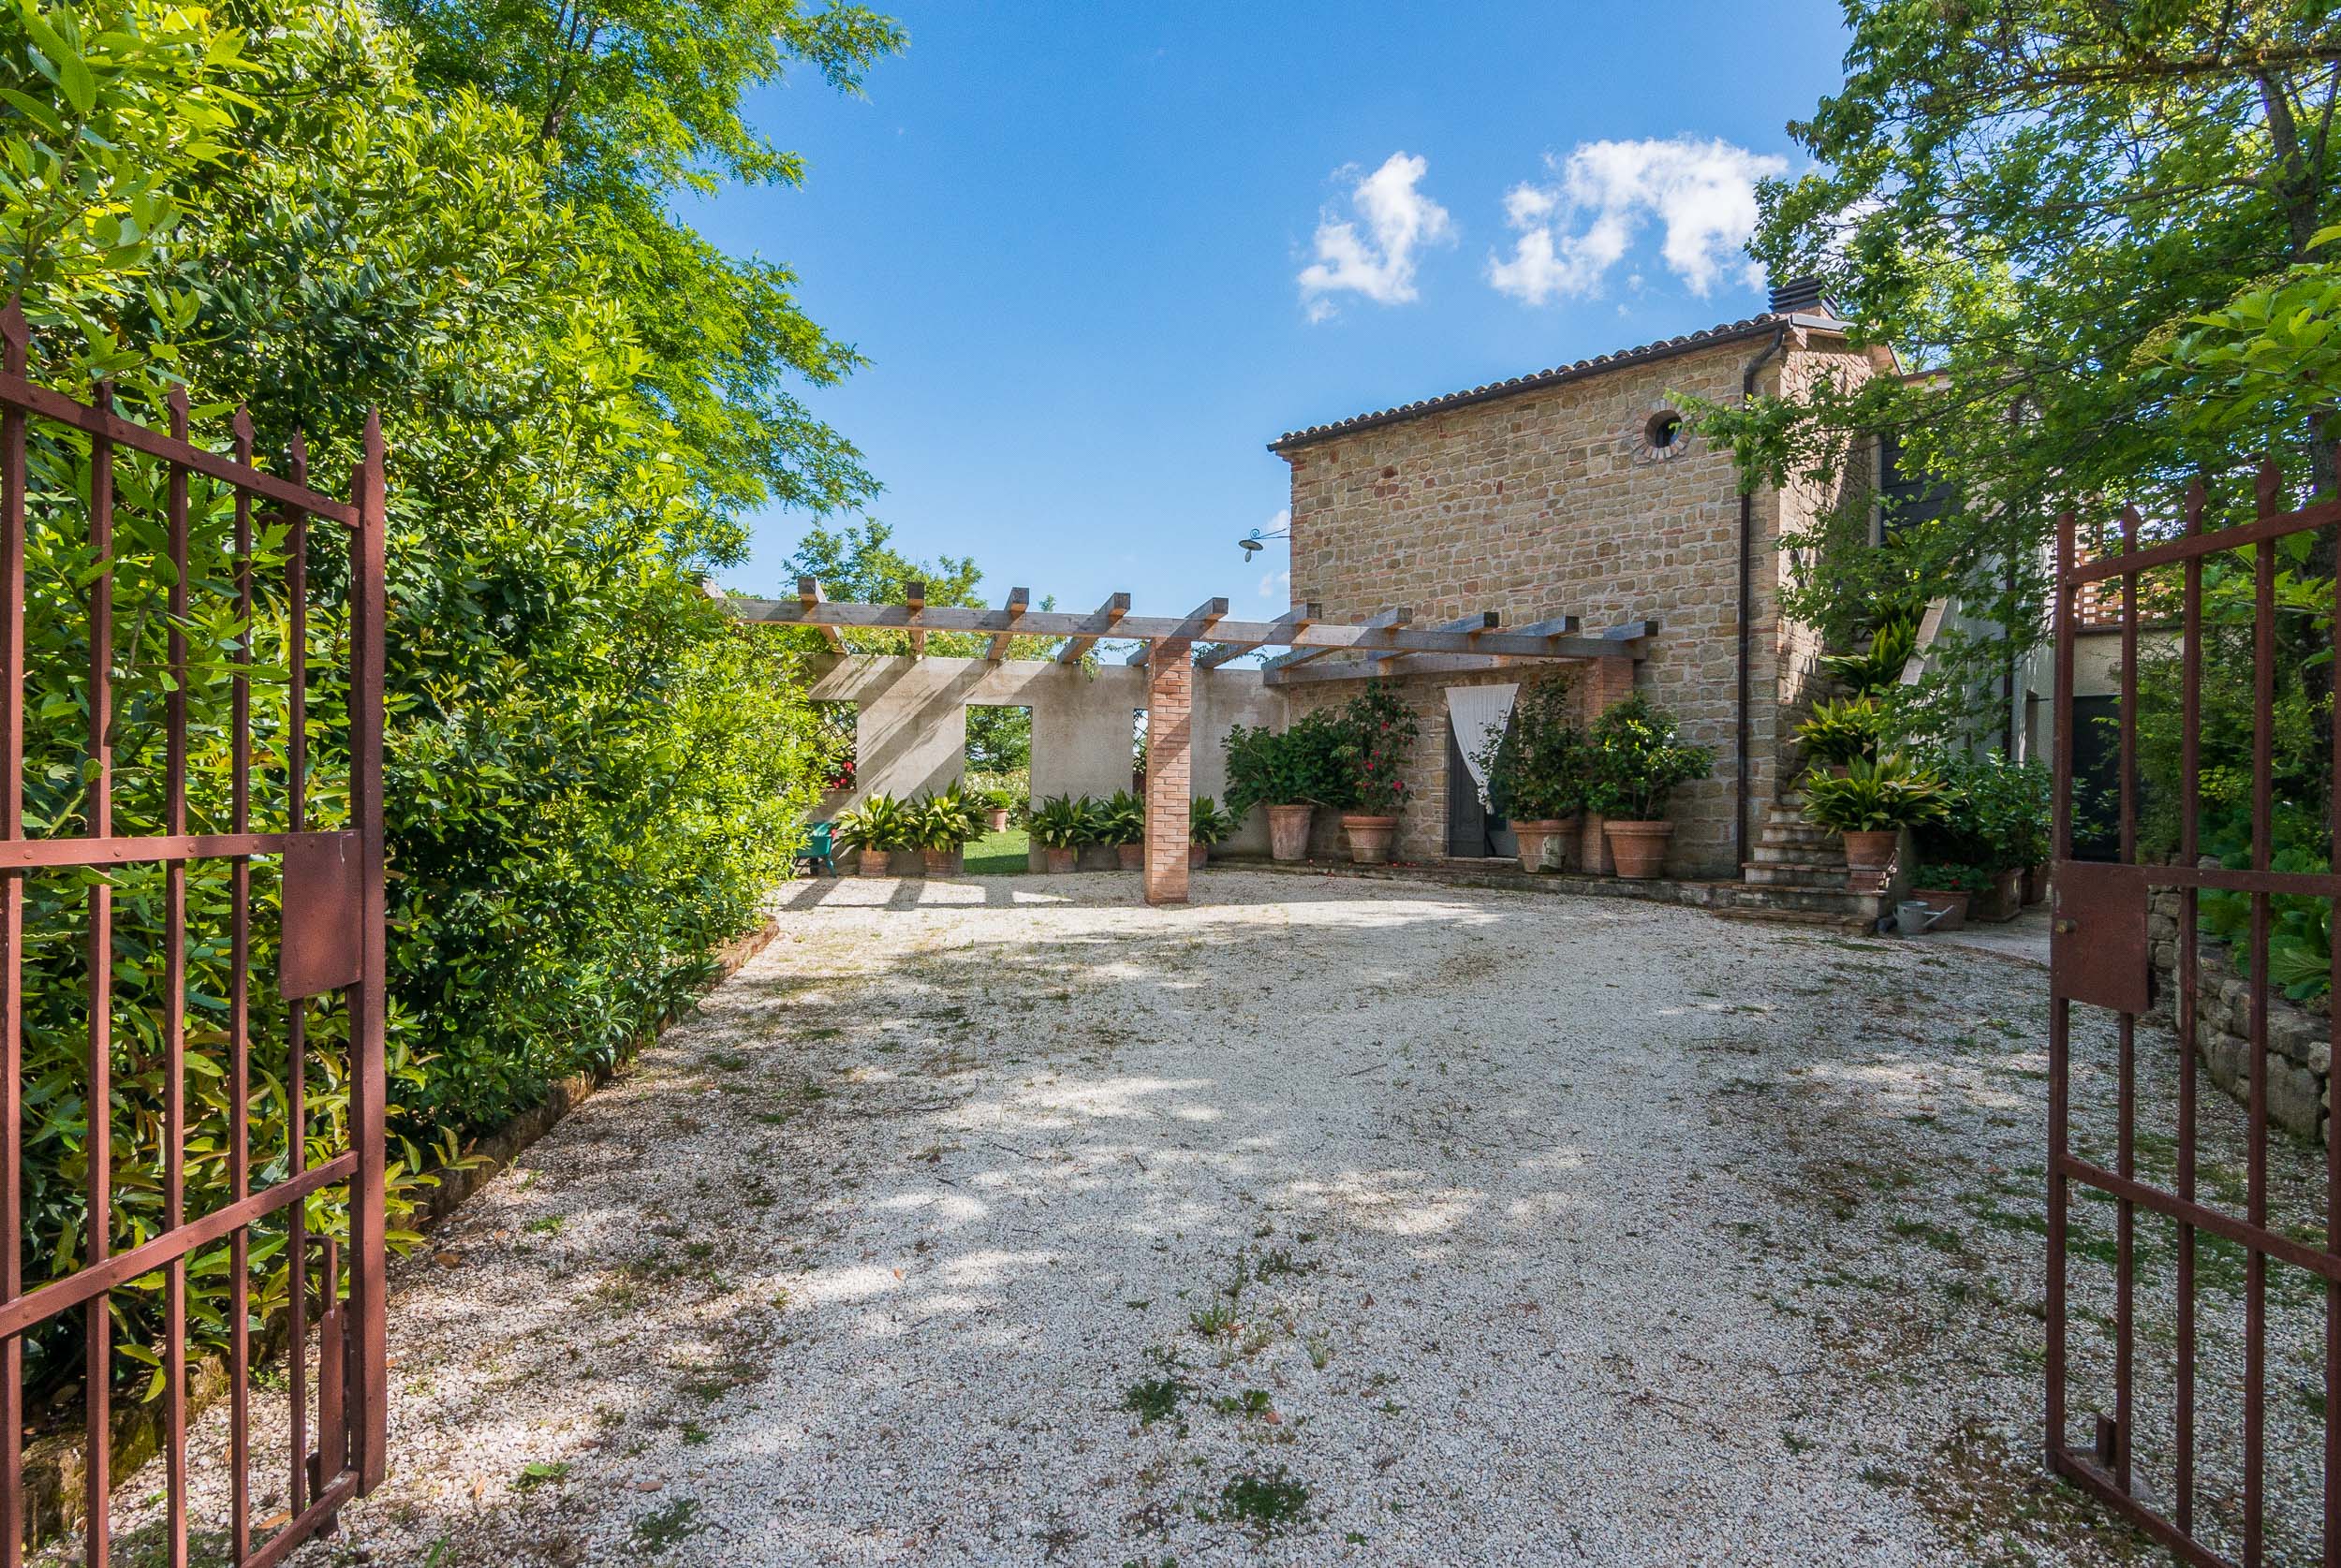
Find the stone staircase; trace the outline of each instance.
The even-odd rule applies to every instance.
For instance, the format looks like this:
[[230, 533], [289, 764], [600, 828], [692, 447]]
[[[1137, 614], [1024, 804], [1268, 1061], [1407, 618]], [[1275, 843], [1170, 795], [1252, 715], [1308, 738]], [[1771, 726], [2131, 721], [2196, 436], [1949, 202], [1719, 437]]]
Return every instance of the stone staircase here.
[[1876, 878], [1872, 887], [1851, 887], [1839, 836], [1804, 820], [1803, 792], [1793, 789], [1764, 807], [1739, 887], [1721, 891], [1714, 907], [1722, 915], [1866, 929], [1890, 911], [1891, 898], [1886, 877]]

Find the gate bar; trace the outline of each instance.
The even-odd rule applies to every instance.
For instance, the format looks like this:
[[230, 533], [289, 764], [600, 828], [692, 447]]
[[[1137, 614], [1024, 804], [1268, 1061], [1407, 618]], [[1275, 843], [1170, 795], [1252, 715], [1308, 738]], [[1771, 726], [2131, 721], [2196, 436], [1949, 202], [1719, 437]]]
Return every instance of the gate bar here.
[[[87, 1121], [88, 1201], [85, 1221], [84, 1265], [104, 1265], [110, 1251], [110, 1143], [111, 885], [102, 877], [92, 880], [89, 895], [89, 991]], [[96, 769], [88, 820], [94, 837], [110, 835], [112, 763], [110, 735], [111, 717], [113, 502], [112, 443], [103, 434], [92, 436], [91, 546], [96, 572], [91, 589], [88, 748]], [[110, 1549], [109, 1510], [100, 1502], [110, 1494], [110, 1405], [111, 1332], [109, 1300], [102, 1290], [85, 1304], [85, 1377], [86, 1568], [107, 1568]], [[112, 387], [99, 381], [95, 401], [98, 409], [111, 413]]]
[[[0, 837], [14, 840], [22, 832], [23, 788], [24, 593], [27, 418], [20, 407], [0, 404]], [[24, 877], [0, 871], [0, 945], [6, 969], [0, 972], [0, 1228], [12, 1239], [22, 1236], [21, 1180], [13, 1175], [22, 1170], [22, 962]], [[0, 1338], [0, 1568], [22, 1568], [24, 1528], [22, 1473], [23, 1353], [19, 1338]], [[29, 335], [21, 309], [12, 298], [0, 312], [0, 375], [21, 379], [27, 368]], [[13, 1239], [0, 1249], [0, 1309], [16, 1299], [22, 1292], [22, 1246]]]

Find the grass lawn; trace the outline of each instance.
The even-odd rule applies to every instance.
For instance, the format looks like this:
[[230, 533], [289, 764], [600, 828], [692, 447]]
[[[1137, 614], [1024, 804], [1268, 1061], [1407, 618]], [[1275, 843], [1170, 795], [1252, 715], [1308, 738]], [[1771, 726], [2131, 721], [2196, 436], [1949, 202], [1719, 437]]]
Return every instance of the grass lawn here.
[[967, 844], [964, 853], [964, 869], [968, 874], [1015, 874], [1028, 871], [1028, 830], [1018, 826], [998, 831], [988, 833]]

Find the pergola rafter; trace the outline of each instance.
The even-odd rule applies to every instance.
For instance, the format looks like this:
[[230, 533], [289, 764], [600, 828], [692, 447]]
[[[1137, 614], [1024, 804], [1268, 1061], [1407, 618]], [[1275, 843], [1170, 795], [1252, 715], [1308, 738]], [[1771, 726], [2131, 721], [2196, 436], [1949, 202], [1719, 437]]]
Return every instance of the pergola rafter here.
[[1054, 656], [1062, 663], [1075, 663], [1099, 637], [1110, 637], [1145, 643], [1214, 641], [1220, 644], [1197, 662], [1209, 668], [1253, 648], [1283, 646], [1291, 651], [1268, 665], [1270, 679], [1296, 678], [1296, 667], [1336, 654], [1361, 655], [1311, 679], [1352, 678], [1411, 667], [1406, 655], [1449, 655], [1483, 658], [1491, 668], [1514, 660], [1583, 660], [1642, 656], [1642, 642], [1657, 629], [1655, 621], [1633, 621], [1592, 636], [1578, 632], [1576, 617], [1558, 617], [1511, 630], [1500, 627], [1492, 611], [1421, 629], [1412, 626], [1412, 610], [1402, 606], [1378, 612], [1359, 623], [1325, 623], [1315, 604], [1295, 607], [1273, 622], [1228, 620], [1226, 598], [1214, 598], [1184, 617], [1129, 616], [1126, 594], [1115, 593], [1099, 610], [1086, 614], [1029, 609], [1029, 590], [1015, 588], [1000, 608], [928, 605], [876, 605], [829, 601], [814, 579], [804, 578], [795, 601], [726, 596], [724, 606], [743, 621], [815, 627], [841, 654], [853, 652], [842, 634], [858, 629], [910, 632], [921, 651], [925, 631], [988, 635], [987, 659], [1004, 659], [1010, 637], [1070, 639]]
[[1100, 637], [1112, 636], [1116, 625], [1129, 611], [1132, 596], [1125, 591], [1112, 593], [1090, 619], [1095, 628], [1073, 635], [1057, 652], [1056, 662], [1063, 665], [1078, 665]]

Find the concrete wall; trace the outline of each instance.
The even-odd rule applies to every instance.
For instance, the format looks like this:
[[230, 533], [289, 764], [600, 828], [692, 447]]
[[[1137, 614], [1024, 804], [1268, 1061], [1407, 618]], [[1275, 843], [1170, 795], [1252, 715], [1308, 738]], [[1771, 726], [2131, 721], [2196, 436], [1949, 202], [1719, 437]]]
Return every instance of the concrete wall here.
[[[1103, 797], [1130, 787], [1133, 713], [1149, 706], [1148, 671], [1114, 662], [1090, 672], [1049, 661], [855, 655], [817, 664], [811, 698], [857, 705], [858, 791], [824, 800], [819, 814], [832, 816], [869, 792], [908, 797], [950, 786], [964, 772], [967, 706], [1029, 706], [1033, 711], [1032, 789], [1035, 799], [1060, 794]], [[1260, 670], [1246, 667], [1197, 671], [1194, 686], [1193, 792], [1224, 799], [1226, 784], [1222, 739], [1233, 723], [1283, 726], [1285, 698], [1265, 687]], [[1265, 821], [1255, 821], [1228, 846], [1230, 850], [1266, 853]]]
[[[1714, 776], [1677, 792], [1671, 872], [1735, 877], [1734, 790], [1738, 740], [1739, 493], [1730, 451], [1686, 431], [1665, 447], [1646, 438], [1653, 415], [1678, 406], [1686, 393], [1730, 403], [1764, 339], [1733, 342], [1551, 387], [1316, 440], [1283, 453], [1291, 467], [1292, 597], [1320, 603], [1327, 621], [1356, 621], [1390, 605], [1411, 605], [1418, 625], [1494, 608], [1511, 625], [1574, 612], [1589, 631], [1640, 617], [1661, 623], [1639, 678], [1642, 690], [1679, 720], [1686, 739], [1714, 755]], [[1771, 799], [1781, 781], [1782, 709], [1802, 699], [1818, 641], [1782, 625], [1775, 604], [1783, 565], [1775, 539], [1833, 506], [1837, 497], [1796, 491], [1754, 497], [1751, 799]], [[1869, 374], [1867, 355], [1798, 330], [1759, 374], [1759, 391], [1826, 374]], [[1427, 687], [1407, 694], [1426, 718], [1415, 799], [1426, 810], [1444, 796], [1444, 700]], [[1445, 830], [1443, 821], [1408, 824], [1401, 853], [1417, 855]]]

